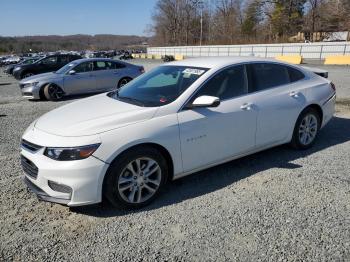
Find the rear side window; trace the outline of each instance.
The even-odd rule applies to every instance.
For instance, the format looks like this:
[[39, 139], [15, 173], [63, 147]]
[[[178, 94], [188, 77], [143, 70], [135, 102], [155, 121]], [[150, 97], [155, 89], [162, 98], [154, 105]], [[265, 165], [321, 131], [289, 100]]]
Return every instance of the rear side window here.
[[304, 78], [305, 76], [302, 72], [294, 68], [290, 67], [288, 67], [288, 71], [290, 79], [290, 82], [295, 82]]
[[42, 63], [46, 65], [53, 65], [57, 63], [57, 56], [51, 56], [53, 57], [48, 57], [42, 60]]
[[66, 64], [70, 62], [70, 60], [68, 56], [60, 56], [60, 61], [62, 64]]
[[104, 63], [106, 63], [107, 70], [115, 69], [124, 68], [125, 66], [126, 65], [115, 62], [108, 61]]
[[121, 63], [115, 62], [113, 62], [113, 69], [117, 69], [124, 68], [127, 66]]
[[94, 64], [94, 71], [105, 70], [107, 70], [108, 69], [107, 64], [103, 61], [95, 61]]
[[73, 56], [75, 55], [71, 56], [73, 55], [69, 56], [69, 60], [72, 61], [76, 60], [82, 58], [78, 56]]
[[288, 70], [286, 66], [276, 64], [268, 63], [258, 63], [256, 64], [252, 64], [249, 66], [250, 70], [251, 87], [250, 85], [251, 92], [259, 91], [290, 83], [289, 74]]

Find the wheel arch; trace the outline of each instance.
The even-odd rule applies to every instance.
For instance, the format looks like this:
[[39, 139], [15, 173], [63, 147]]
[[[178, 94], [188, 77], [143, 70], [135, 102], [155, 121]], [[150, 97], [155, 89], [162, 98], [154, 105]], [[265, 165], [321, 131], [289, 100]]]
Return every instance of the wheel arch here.
[[45, 99], [44, 90], [45, 86], [49, 85], [53, 84], [51, 85], [55, 85], [57, 86], [65, 93], [66, 93], [63, 87], [61, 86], [63, 85], [58, 84], [55, 82], [47, 82], [45, 83], [40, 86], [39, 93], [40, 99]]
[[292, 139], [293, 135], [294, 129], [300, 116], [303, 112], [309, 108], [313, 108], [314, 109], [318, 112], [320, 117], [320, 121], [319, 128], [323, 127], [322, 126], [323, 118], [323, 112], [322, 108], [319, 104], [315, 103], [311, 103], [307, 105], [306, 105], [299, 113], [296, 118], [294, 122], [293, 128], [292, 128], [288, 137], [287, 141], [290, 141]]
[[101, 194], [103, 195], [103, 191], [105, 186], [105, 181], [106, 175], [108, 172], [110, 168], [112, 163], [117, 160], [120, 156], [126, 153], [131, 150], [134, 150], [141, 147], [150, 147], [155, 149], [159, 151], [165, 158], [168, 166], [169, 172], [167, 179], [167, 181], [169, 181], [173, 179], [174, 175], [174, 163], [170, 153], [165, 147], [157, 143], [151, 142], [142, 142], [144, 143], [135, 144], [123, 149], [120, 153], [117, 154], [110, 163], [110, 164], [105, 173], [102, 180]]
[[299, 115], [306, 110], [306, 109], [311, 108], [317, 111], [319, 115], [320, 119], [320, 123], [319, 126], [321, 127], [323, 123], [322, 124], [323, 120], [323, 111], [321, 106], [315, 103], [313, 103], [308, 105], [300, 112], [300, 114]]
[[122, 80], [125, 79], [130, 79], [130, 81], [134, 79], [133, 77], [126, 75], [128, 76], [123, 76], [119, 79], [118, 83], [118, 87], [119, 87]]

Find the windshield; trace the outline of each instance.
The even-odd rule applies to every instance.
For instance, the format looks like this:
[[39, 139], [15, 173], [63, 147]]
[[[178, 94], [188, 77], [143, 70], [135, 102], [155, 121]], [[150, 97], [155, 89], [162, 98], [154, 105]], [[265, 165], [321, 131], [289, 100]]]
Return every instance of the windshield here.
[[160, 106], [168, 104], [174, 101], [191, 85], [207, 71], [207, 68], [202, 68], [182, 66], [161, 66], [141, 76], [124, 86], [119, 91], [114, 91], [108, 94], [112, 98], [127, 102], [133, 103], [138, 105], [151, 107], [154, 106]]
[[21, 63], [25, 65], [27, 64], [31, 64], [33, 63], [38, 59], [28, 59], [26, 60], [25, 60]]
[[73, 67], [77, 65], [78, 64], [73, 62], [68, 64], [67, 64], [61, 68], [57, 71], [54, 73], [60, 74], [64, 74], [70, 71]]

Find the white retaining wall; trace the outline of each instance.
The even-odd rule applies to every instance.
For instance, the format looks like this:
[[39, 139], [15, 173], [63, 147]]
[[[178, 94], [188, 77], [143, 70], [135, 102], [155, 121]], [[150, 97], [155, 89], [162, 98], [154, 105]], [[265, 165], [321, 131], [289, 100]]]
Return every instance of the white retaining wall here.
[[297, 43], [275, 44], [242, 45], [227, 45], [205, 46], [184, 46], [162, 47], [151, 47], [147, 48], [147, 53], [151, 54], [166, 55], [170, 55], [181, 54], [187, 57], [212, 56], [250, 56], [254, 53], [254, 56], [271, 58], [280, 55], [300, 55], [307, 59], [323, 59], [328, 56], [333, 55], [350, 55], [350, 42], [319, 42], [317, 43]]

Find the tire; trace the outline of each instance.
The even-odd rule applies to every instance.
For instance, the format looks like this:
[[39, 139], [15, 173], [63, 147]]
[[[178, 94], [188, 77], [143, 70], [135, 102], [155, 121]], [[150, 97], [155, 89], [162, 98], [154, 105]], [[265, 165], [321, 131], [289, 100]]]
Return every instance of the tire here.
[[21, 78], [22, 79], [35, 75], [33, 73], [29, 72], [24, 72], [26, 73], [22, 73]]
[[291, 142], [291, 146], [297, 149], [301, 149], [303, 150], [311, 148], [315, 142], [321, 125], [321, 121], [319, 113], [315, 109], [311, 108], [306, 108], [299, 116], [293, 131], [293, 136]]
[[64, 96], [64, 92], [63, 91], [59, 86], [52, 84], [48, 84], [44, 86], [43, 91], [44, 95], [46, 99], [52, 101], [56, 101], [60, 100]]
[[[107, 172], [104, 180], [103, 193], [105, 197], [114, 207], [133, 208], [140, 208], [147, 205], [155, 199], [166, 183], [168, 175], [168, 168], [166, 160], [162, 154], [157, 150], [151, 147], [137, 147], [122, 154], [114, 161], [112, 163]], [[146, 169], [151, 169], [151, 172], [147, 173]]]
[[125, 77], [121, 79], [120, 80], [118, 83], [118, 84], [117, 88], [119, 89], [123, 86], [125, 85], [132, 80], [132, 78], [126, 77]]

